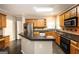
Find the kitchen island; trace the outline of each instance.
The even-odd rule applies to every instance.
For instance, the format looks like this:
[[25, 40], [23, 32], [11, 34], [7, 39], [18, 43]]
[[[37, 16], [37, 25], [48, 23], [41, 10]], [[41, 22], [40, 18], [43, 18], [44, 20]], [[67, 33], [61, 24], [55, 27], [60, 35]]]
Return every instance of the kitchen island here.
[[44, 37], [31, 37], [26, 35], [22, 33], [20, 34], [21, 44], [21, 50], [23, 54], [52, 54], [53, 52], [53, 40], [56, 38], [52, 37], [50, 38]]

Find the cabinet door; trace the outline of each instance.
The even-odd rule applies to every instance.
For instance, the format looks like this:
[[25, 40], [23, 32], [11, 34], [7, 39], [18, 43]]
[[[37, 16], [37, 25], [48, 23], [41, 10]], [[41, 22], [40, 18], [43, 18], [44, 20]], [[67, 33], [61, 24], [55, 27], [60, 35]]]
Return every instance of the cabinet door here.
[[72, 44], [70, 44], [70, 54], [76, 54], [76, 46]]
[[0, 28], [2, 28], [6, 27], [6, 16], [2, 14], [0, 14]]
[[8, 47], [9, 46], [10, 40], [9, 36], [5, 36], [7, 37], [4, 37], [4, 48]]
[[2, 15], [0, 13], [0, 28], [2, 28]]
[[65, 19], [71, 18], [70, 17], [70, 11], [69, 11], [65, 13]]
[[0, 49], [3, 49], [4, 45], [4, 41], [2, 41], [4, 40], [0, 41]]
[[26, 18], [25, 23], [33, 23], [33, 19], [27, 19]]
[[38, 20], [38, 24], [37, 22], [39, 28], [40, 27], [45, 27], [44, 21], [45, 22], [44, 20]]
[[34, 27], [38, 28], [42, 28], [46, 26], [45, 24], [45, 20], [40, 20], [42, 19], [38, 20], [34, 20]]
[[76, 53], [79, 54], [79, 41], [78, 44], [78, 48]]
[[76, 54], [79, 54], [79, 48], [76, 48]]
[[58, 36], [58, 45], [60, 45], [60, 36]]
[[70, 10], [70, 17], [74, 17], [77, 16], [77, 8], [72, 8], [74, 9]]
[[76, 45], [74, 46], [78, 46], [78, 42], [74, 41], [75, 40], [70, 40], [71, 44]]
[[37, 25], [37, 20], [34, 20], [33, 24], [34, 22], [34, 27], [37, 27], [38, 23]]
[[2, 15], [2, 27], [6, 27], [6, 16], [4, 15]]
[[79, 26], [79, 5], [77, 8], [77, 12], [78, 22], [78, 28]]
[[60, 44], [60, 37], [57, 33], [56, 35], [56, 39], [55, 41], [59, 46]]
[[64, 27], [64, 14], [62, 15], [60, 15], [60, 26], [63, 27]]

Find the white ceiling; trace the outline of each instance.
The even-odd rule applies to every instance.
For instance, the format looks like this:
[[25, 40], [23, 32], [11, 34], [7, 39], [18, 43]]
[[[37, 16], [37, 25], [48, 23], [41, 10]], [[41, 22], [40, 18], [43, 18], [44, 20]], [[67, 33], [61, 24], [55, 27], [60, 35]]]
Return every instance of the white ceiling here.
[[[0, 9], [4, 10], [5, 11], [10, 14], [17, 16], [23, 16], [21, 15], [28, 16], [47, 16], [56, 15], [60, 12], [67, 9], [75, 4], [0, 4]], [[32, 8], [34, 7], [52, 7], [54, 10], [51, 12], [46, 12], [48, 13], [44, 12], [46, 13], [40, 13], [34, 12], [36, 11]]]

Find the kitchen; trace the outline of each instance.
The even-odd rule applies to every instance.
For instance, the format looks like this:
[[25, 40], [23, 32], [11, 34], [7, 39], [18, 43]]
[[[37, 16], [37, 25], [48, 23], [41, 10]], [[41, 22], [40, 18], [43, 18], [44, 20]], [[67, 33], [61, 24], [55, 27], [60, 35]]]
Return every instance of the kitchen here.
[[[79, 54], [79, 25], [78, 21], [79, 23], [79, 5], [77, 4], [48, 4], [50, 5], [44, 4], [46, 5], [40, 4], [23, 4], [25, 5], [21, 4], [9, 4], [11, 5], [5, 4], [1, 4], [0, 7], [0, 38], [1, 36], [0, 41], [0, 52], [3, 52], [7, 50], [10, 52], [6, 54], [10, 54], [18, 54], [13, 51], [13, 53], [10, 53], [12, 50], [17, 50], [20, 49], [20, 52], [22, 53], [17, 53], [20, 54]], [[16, 42], [20, 41], [19, 43], [21, 48], [17, 48], [18, 43]], [[12, 43], [14, 41], [17, 43]], [[13, 44], [13, 46], [9, 46], [12, 44]], [[22, 9], [20, 8], [21, 6], [22, 8]], [[51, 7], [53, 8], [48, 8]], [[9, 49], [13, 49], [11, 50]], [[7, 53], [3, 53], [5, 54]], [[14, 9], [11, 9], [12, 8]], [[47, 12], [48, 11], [50, 12]]]

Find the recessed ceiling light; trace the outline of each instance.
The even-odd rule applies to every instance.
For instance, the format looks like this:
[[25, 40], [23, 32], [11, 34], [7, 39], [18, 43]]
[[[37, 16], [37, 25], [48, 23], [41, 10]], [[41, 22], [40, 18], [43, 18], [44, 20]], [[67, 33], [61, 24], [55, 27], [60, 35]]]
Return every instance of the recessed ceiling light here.
[[34, 7], [34, 10], [37, 12], [49, 12], [53, 11], [53, 8], [49, 7]]

